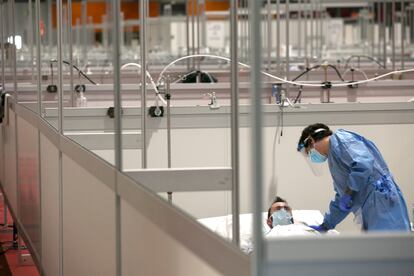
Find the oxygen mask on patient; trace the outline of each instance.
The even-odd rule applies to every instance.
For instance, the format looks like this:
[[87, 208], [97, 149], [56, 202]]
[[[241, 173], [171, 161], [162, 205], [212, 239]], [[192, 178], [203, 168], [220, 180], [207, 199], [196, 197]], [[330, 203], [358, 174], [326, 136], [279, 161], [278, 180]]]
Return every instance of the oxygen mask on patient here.
[[290, 213], [284, 208], [274, 212], [272, 215], [272, 223], [273, 227], [277, 226], [278, 225], [286, 225], [293, 224], [293, 219]]

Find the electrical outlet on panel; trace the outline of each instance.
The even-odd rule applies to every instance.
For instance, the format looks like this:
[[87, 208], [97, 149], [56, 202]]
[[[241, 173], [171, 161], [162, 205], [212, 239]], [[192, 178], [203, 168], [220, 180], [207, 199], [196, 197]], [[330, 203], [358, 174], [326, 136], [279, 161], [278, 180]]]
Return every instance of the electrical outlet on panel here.
[[27, 253], [22, 253], [21, 255], [20, 253], [19, 260], [19, 264], [22, 265], [34, 265], [34, 264], [31, 254]]

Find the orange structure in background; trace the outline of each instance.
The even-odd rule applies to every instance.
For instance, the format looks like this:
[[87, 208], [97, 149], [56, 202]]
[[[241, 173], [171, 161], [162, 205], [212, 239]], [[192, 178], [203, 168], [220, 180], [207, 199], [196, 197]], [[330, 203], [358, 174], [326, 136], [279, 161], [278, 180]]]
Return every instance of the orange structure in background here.
[[[94, 24], [102, 24], [102, 16], [107, 14], [106, 2], [92, 2], [87, 4], [87, 21], [91, 17]], [[125, 2], [121, 4], [121, 11], [124, 15], [124, 20], [139, 19], [139, 7], [138, 2]], [[72, 26], [76, 26], [76, 21], [77, 19], [81, 20], [82, 14], [82, 2], [73, 2], [72, 5]], [[149, 17], [156, 17], [160, 15], [160, 6], [158, 2], [151, 1], [149, 4]], [[56, 3], [52, 7], [52, 23], [55, 28], [57, 24], [56, 19]], [[96, 31], [100, 32], [101, 30], [97, 29]]]
[[[225, 1], [216, 1], [218, 0], [212, 1], [206, 0], [205, 3], [205, 11], [224, 11], [229, 10], [230, 6], [229, 0]], [[194, 7], [193, 9], [193, 4], [194, 6], [197, 4], [197, 0], [189, 0], [188, 3], [187, 9], [187, 13], [188, 15], [192, 15], [192, 14], [196, 15], [198, 14], [197, 7]]]
[[[87, 21], [91, 17], [94, 24], [102, 24], [102, 16], [106, 14], [107, 11], [106, 2], [88, 2], [87, 5]], [[123, 12], [125, 20], [135, 19], [139, 19], [139, 6], [138, 1], [134, 2], [121, 2], [121, 11]], [[224, 11], [229, 9], [230, 5], [229, 0], [218, 1], [216, 0], [205, 0], [205, 11]], [[72, 26], [76, 25], [76, 20], [81, 18], [82, 6], [82, 2], [72, 2]], [[160, 4], [156, 1], [149, 1], [149, 17], [156, 17], [160, 15]], [[195, 0], [189, 0], [187, 8], [187, 14], [192, 15], [193, 13], [193, 6], [198, 2]], [[52, 23], [55, 28], [57, 24], [56, 19], [56, 4], [53, 4], [52, 9]], [[197, 9], [198, 8], [194, 7], [195, 13], [193, 14], [197, 15]], [[95, 32], [100, 32], [100, 29], [96, 29]]]

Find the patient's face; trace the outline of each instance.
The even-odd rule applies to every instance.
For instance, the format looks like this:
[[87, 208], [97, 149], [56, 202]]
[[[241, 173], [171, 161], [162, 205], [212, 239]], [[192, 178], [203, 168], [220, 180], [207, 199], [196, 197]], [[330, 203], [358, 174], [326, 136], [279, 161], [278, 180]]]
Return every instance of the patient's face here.
[[284, 209], [292, 216], [292, 211], [289, 205], [285, 202], [277, 202], [273, 204], [272, 205], [270, 208], [270, 216], [267, 220], [267, 223], [270, 228], [272, 228], [272, 219], [271, 215], [275, 212], [279, 210]]

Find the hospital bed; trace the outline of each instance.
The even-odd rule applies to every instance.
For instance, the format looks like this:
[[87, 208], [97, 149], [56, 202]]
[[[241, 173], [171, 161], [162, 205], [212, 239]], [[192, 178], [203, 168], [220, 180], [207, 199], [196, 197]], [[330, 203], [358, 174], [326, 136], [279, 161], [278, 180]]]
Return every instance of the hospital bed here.
[[[320, 225], [323, 221], [323, 216], [319, 210], [292, 210], [292, 213], [295, 224], [291, 226], [274, 227], [272, 230], [266, 223], [267, 216], [267, 212], [262, 212], [262, 229], [264, 234], [269, 237], [286, 236], [307, 235], [311, 234], [316, 235], [320, 234], [307, 226], [308, 225]], [[215, 233], [226, 239], [231, 240], [232, 238], [232, 215], [227, 215], [225, 216], [220, 216], [197, 219], [200, 223]], [[240, 247], [243, 252], [248, 253], [252, 251], [252, 213], [240, 214], [239, 224], [240, 228]], [[339, 232], [335, 230], [329, 230], [328, 234], [338, 234]]]

